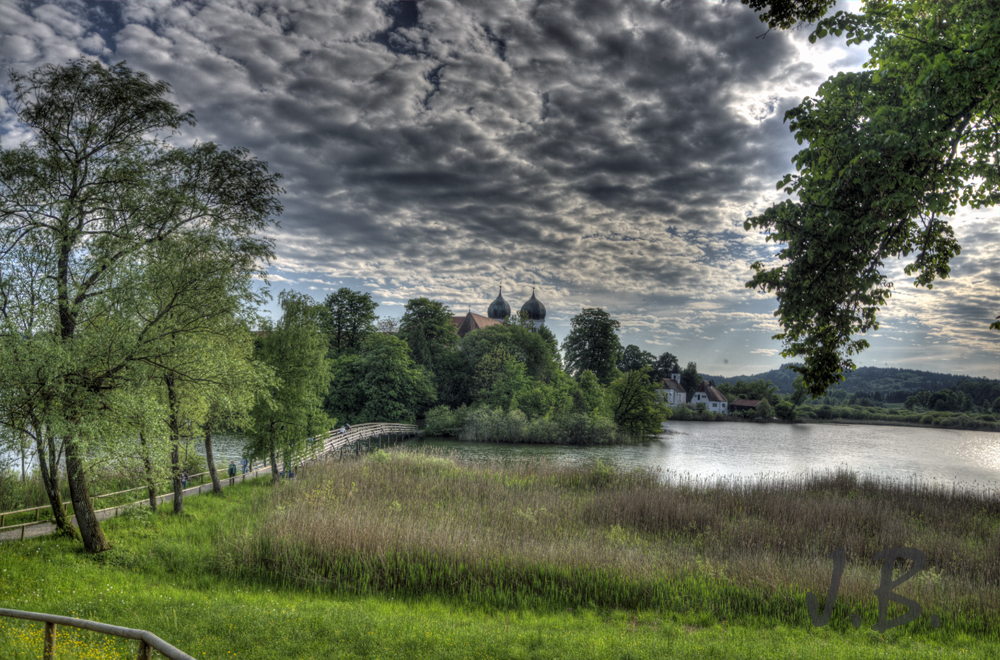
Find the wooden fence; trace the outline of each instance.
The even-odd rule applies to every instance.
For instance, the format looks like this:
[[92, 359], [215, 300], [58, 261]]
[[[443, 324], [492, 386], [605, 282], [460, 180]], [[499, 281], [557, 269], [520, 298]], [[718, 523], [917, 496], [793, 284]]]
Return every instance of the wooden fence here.
[[[359, 455], [365, 442], [368, 450], [372, 449], [372, 439], [376, 439], [376, 448], [383, 446], [383, 437], [386, 447], [392, 441], [397, 441], [405, 437], [416, 435], [418, 431], [415, 425], [376, 422], [356, 425], [342, 433], [337, 429], [331, 429], [328, 434], [312, 438], [307, 444], [305, 451], [293, 458], [292, 465], [300, 465], [311, 460], [334, 455], [338, 452], [342, 458], [345, 451], [352, 448]], [[51, 510], [50, 504], [13, 511], [0, 513], [0, 533], [20, 528], [22, 541], [25, 537], [26, 529], [31, 526], [51, 523], [51, 520], [40, 520], [40, 511]], [[145, 485], [134, 488], [91, 497], [91, 501], [95, 514], [149, 501], [144, 499], [98, 510], [96, 505], [99, 499], [117, 496], [137, 491], [147, 491], [149, 487]], [[35, 521], [5, 526], [6, 519], [12, 516], [31, 512], [35, 512]], [[269, 462], [265, 458], [263, 467], [253, 470], [249, 474], [237, 475], [237, 478], [258, 477], [269, 468]], [[198, 488], [205, 483], [205, 477], [211, 473], [207, 471], [189, 476], [189, 481], [200, 479], [199, 485], [185, 489], [184, 492]], [[173, 494], [165, 490], [163, 495], [157, 496], [161, 501]], [[68, 515], [71, 502], [63, 502], [63, 506]], [[220, 481], [230, 477], [220, 475]], [[172, 484], [172, 481], [162, 483]]]
[[153, 649], [171, 660], [195, 660], [194, 658], [166, 642], [149, 631], [122, 627], [86, 620], [56, 615], [0, 608], [0, 616], [43, 622], [45, 626], [43, 646], [43, 660], [54, 660], [57, 638], [57, 626], [68, 626], [119, 637], [139, 641], [139, 649], [137, 660], [151, 660]]

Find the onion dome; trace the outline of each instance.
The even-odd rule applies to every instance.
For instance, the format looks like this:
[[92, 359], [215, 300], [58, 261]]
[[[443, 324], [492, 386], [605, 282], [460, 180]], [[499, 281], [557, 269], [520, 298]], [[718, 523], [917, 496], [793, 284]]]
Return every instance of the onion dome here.
[[535, 296], [533, 287], [531, 298], [521, 307], [521, 311], [527, 313], [529, 319], [534, 322], [536, 327], [544, 323], [546, 315], [546, 311], [544, 306]]
[[496, 299], [492, 302], [488, 308], [488, 318], [502, 320], [511, 315], [511, 306], [502, 298], [502, 287], [500, 287], [500, 293]]

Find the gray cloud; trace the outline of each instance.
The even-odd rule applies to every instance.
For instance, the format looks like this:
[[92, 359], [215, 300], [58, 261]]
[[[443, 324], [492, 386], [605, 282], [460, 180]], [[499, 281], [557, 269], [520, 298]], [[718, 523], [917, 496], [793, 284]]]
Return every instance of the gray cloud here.
[[[787, 171], [797, 147], [781, 116], [829, 75], [832, 67], [858, 68], [864, 53], [831, 39], [803, 48], [807, 31], [762, 34], [756, 15], [738, 2], [477, 2], [364, 3], [299, 0], [269, 2], [152, 3], [133, 0], [120, 3], [29, 3], [4, 7], [2, 59], [19, 70], [83, 55], [120, 60], [170, 82], [180, 107], [194, 111], [200, 124], [180, 138], [246, 146], [287, 178], [274, 279], [321, 295], [344, 282], [373, 291], [386, 304], [423, 294], [462, 308], [485, 308], [501, 281], [516, 303], [536, 283], [558, 334], [581, 306], [604, 306], [622, 320], [631, 340], [711, 363], [710, 348], [726, 347], [727, 371], [739, 372], [775, 353], [774, 301], [744, 289], [751, 261], [772, 256], [776, 248], [742, 229], [743, 219], [776, 199], [773, 183]], [[948, 321], [991, 299], [960, 287], [945, 295]], [[995, 286], [997, 275], [985, 258], [967, 254], [956, 268]], [[926, 317], [930, 309], [904, 297], [888, 318]], [[4, 105], [1, 124], [5, 141], [20, 134]], [[981, 357], [989, 341], [977, 338], [974, 352]]]

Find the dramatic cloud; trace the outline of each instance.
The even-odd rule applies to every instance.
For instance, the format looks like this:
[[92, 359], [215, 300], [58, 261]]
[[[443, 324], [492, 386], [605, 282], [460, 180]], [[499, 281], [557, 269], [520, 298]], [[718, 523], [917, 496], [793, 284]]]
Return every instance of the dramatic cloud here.
[[[581, 306], [603, 306], [622, 322], [623, 340], [657, 353], [667, 350], [711, 373], [751, 373], [780, 365], [773, 300], [744, 288], [752, 261], [771, 258], [776, 248], [742, 229], [743, 220], [775, 200], [774, 182], [790, 169], [796, 146], [782, 115], [835, 71], [860, 68], [865, 52], [829, 38], [809, 45], [807, 30], [766, 34], [755, 14], [738, 2], [624, 0], [617, 2], [344, 2], [285, 0], [274, 2], [24, 3], [4, 6], [2, 61], [20, 71], [81, 56], [128, 63], [170, 83], [177, 103], [200, 122], [178, 139], [244, 146], [286, 176], [282, 227], [274, 233], [279, 257], [271, 270], [276, 289], [289, 285], [319, 298], [342, 285], [371, 291], [386, 315], [398, 315], [405, 300], [420, 295], [483, 312], [501, 283], [516, 308], [536, 285], [554, 331], [562, 337]], [[952, 282], [925, 293], [902, 281], [868, 360], [996, 377], [996, 342], [984, 329], [998, 309], [995, 212], [959, 222], [958, 233], [968, 247], [955, 263]], [[21, 135], [5, 105], [0, 125], [8, 145]]]

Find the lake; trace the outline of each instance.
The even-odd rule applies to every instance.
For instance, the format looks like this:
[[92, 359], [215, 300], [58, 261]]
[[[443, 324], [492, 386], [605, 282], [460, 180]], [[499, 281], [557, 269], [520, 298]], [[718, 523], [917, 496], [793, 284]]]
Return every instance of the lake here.
[[846, 467], [859, 473], [905, 481], [913, 479], [980, 490], [1000, 491], [1000, 433], [946, 430], [930, 428], [837, 424], [780, 424], [668, 421], [663, 424], [663, 433], [648, 445], [617, 447], [581, 447], [468, 443], [439, 438], [425, 440], [427, 445], [455, 451], [470, 457], [533, 460], [548, 460], [567, 465], [593, 462], [598, 459], [622, 468], [660, 468], [665, 474], [688, 475], [708, 480], [723, 478], [757, 479], [763, 476], [798, 476]]
[[[705, 480], [724, 478], [756, 479], [765, 476], [802, 476], [812, 471], [823, 471], [846, 467], [861, 473], [906, 481], [911, 479], [975, 489], [1000, 490], [1000, 433], [946, 430], [930, 428], [840, 424], [778, 424], [668, 421], [663, 424], [663, 434], [646, 445], [599, 447], [465, 443], [439, 437], [415, 442], [452, 451], [474, 459], [548, 460], [565, 465], [592, 463], [598, 459], [621, 468], [659, 468], [666, 475], [688, 475]], [[217, 464], [225, 465], [231, 460], [239, 461], [244, 441], [241, 435], [213, 434], [213, 448]], [[203, 444], [193, 442], [188, 450], [204, 455]]]

